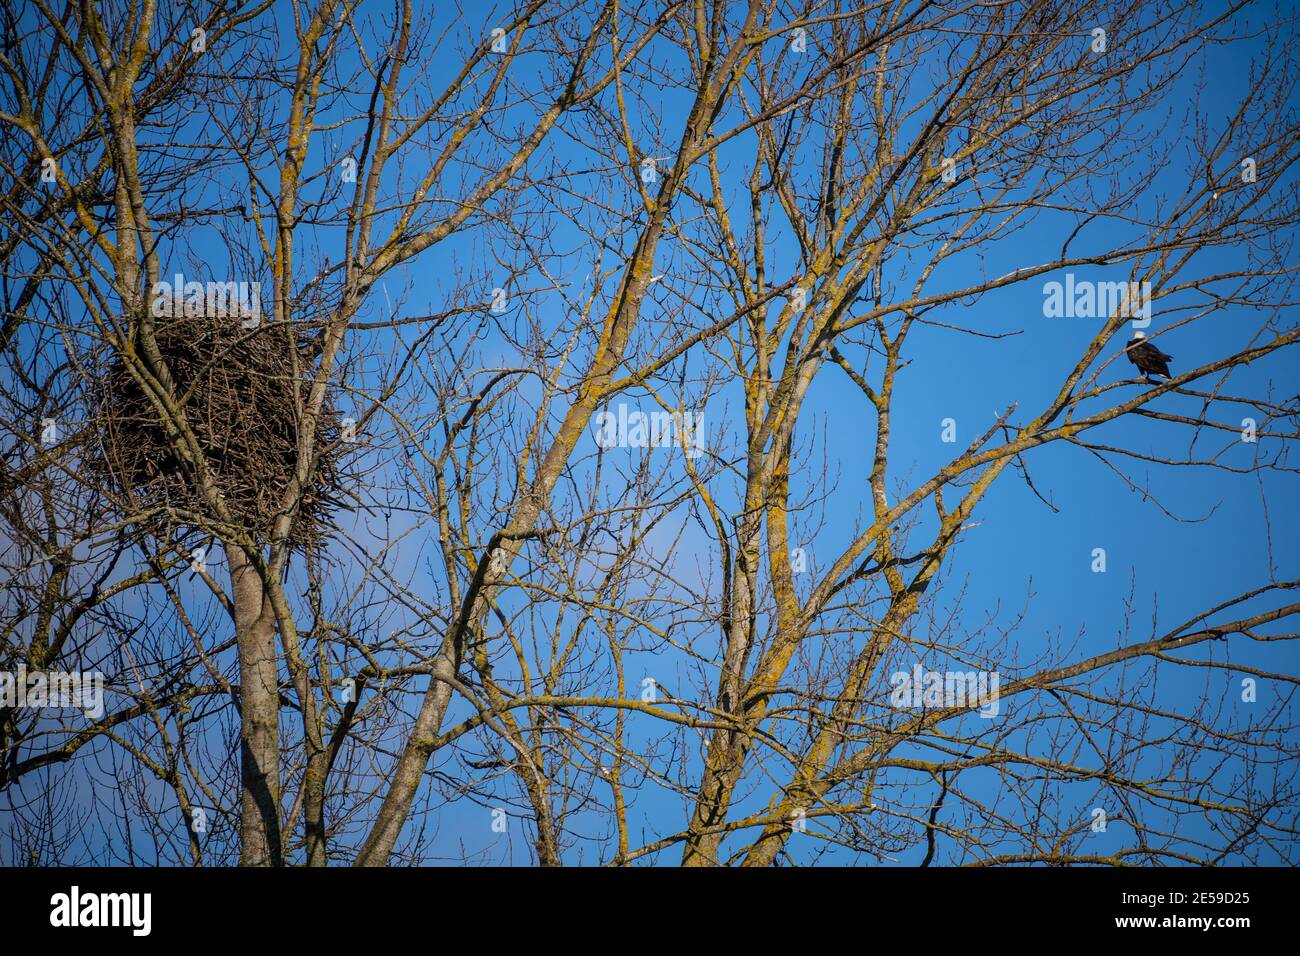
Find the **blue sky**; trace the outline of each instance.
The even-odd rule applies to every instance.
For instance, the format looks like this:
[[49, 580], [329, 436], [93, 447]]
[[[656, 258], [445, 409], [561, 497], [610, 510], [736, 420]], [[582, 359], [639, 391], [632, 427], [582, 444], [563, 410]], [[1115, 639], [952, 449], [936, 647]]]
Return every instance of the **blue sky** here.
[[[984, 498], [934, 590], [935, 615], [956, 610], [957, 627], [994, 654], [1003, 675], [1019, 676], [1041, 649], [1058, 647], [1054, 662], [1064, 663], [1159, 634], [1219, 602], [1270, 581], [1300, 577], [1295, 476], [1267, 471], [1239, 475], [1206, 468], [1121, 461], [1130, 480], [1184, 521], [1176, 520], [1082, 448], [1051, 444], [1026, 456], [1034, 487], [1058, 509], [1052, 510], [1009, 468]], [[1097, 319], [1043, 317], [1043, 285], [1060, 271], [931, 312], [928, 318], [1007, 338], [978, 338], [935, 327], [914, 330], [895, 395], [889, 478], [891, 500], [932, 474], [1014, 402], [1023, 424], [1053, 396], [1067, 370], [1096, 332]], [[797, 522], [791, 542], [806, 548], [813, 573], [825, 568], [864, 526], [874, 421], [859, 392], [840, 370], [828, 367], [817, 377], [801, 417], [795, 442], [807, 448], [792, 496], [828, 494], [803, 537]], [[1212, 126], [1230, 115], [1252, 82], [1240, 65], [1267, 42], [1260, 38], [1210, 50], [1186, 71], [1157, 112], [1135, 117], [1125, 133], [1151, 137], [1162, 164], [1141, 150], [1121, 176], [1149, 181], [1146, 203], [1180, 192], [1189, 175], [1182, 108], [1196, 96]], [[361, 319], [414, 315], [488, 297], [494, 285], [535, 289], [545, 283], [535, 270], [513, 275], [486, 254], [491, 241], [473, 233], [456, 237], [393, 273], [374, 291]], [[434, 857], [511, 864], [528, 863], [528, 831], [516, 817], [505, 836], [491, 832], [490, 809], [518, 796], [517, 782], [509, 777], [482, 794], [435, 800], [436, 812], [413, 822], [429, 829]], [[958, 288], [1054, 257], [1074, 218], [1049, 213], [936, 273], [937, 288]], [[1158, 339], [1177, 373], [1245, 344], [1268, 316], [1263, 311], [1231, 306]], [[717, 546], [682, 509], [647, 541], [647, 557], [701, 588], [702, 567], [717, 575]], [[1203, 699], [1224, 701], [1220, 727], [1257, 716], [1238, 702], [1238, 679], [1227, 671], [1166, 667], [1159, 671], [1158, 701], [1174, 711]], [[528, 166], [534, 176], [557, 169], [574, 189], [610, 190], [605, 176], [580, 174], [599, 165], [577, 127], [565, 123]], [[1088, 434], [1089, 439], [1153, 455], [1187, 454], [1187, 429], [1131, 415]], [[637, 791], [630, 813], [633, 847], [683, 828], [689, 811], [678, 794], [648, 787]], [[634, 117], [638, 142], [672, 142], [685, 110], [682, 95], [642, 84]], [[1295, 358], [1283, 353], [1232, 375], [1230, 392], [1286, 397], [1298, 391]], [[434, 602], [445, 595], [432, 542], [417, 530], [397, 554], [412, 589]], [[1239, 640], [1195, 654], [1285, 673], [1295, 672], [1295, 649], [1286, 643], [1256, 646]], [[625, 663], [629, 689], [649, 675], [670, 687], [685, 686], [693, 665], [659, 645], [651, 653], [629, 653]], [[587, 236], [557, 218], [551, 248], [573, 250], [548, 262], [551, 274], [586, 275], [597, 252]], [[723, 385], [704, 408], [709, 429], [724, 448], [743, 448], [735, 383]], [[562, 300], [553, 293], [516, 301], [501, 321], [521, 323], [524, 313], [558, 335], [569, 327]], [[1269, 437], [1254, 445], [1202, 436], [1197, 457], [1226, 448], [1222, 460], [1238, 467], [1281, 451]], [[167, 276], [188, 259], [220, 271], [225, 253], [209, 231], [168, 252]], [[798, 254], [793, 238], [774, 221], [768, 254], [774, 282], [789, 277]], [[1097, 805], [1116, 813], [1112, 796], [1080, 784], [1057, 795], [1082, 819]], [[754, 141], [743, 135], [727, 148], [729, 187], [741, 198]], [[397, 350], [392, 331], [359, 334], [352, 345], [372, 366]], [[489, 330], [471, 358], [483, 367], [513, 362], [512, 346]], [[341, 231], [323, 228], [300, 233], [299, 246], [339, 261]], [[1240, 249], [1209, 249], [1191, 268], [1207, 276], [1240, 266]], [[972, 797], [992, 805], [1005, 796], [991, 771], [962, 777]], [[649, 753], [665, 730], [647, 717], [628, 717], [628, 738]], [[608, 815], [583, 809], [568, 821], [575, 832], [591, 838], [608, 832]], [[1095, 248], [1116, 244], [1136, 235], [1117, 222], [1100, 221], [1088, 233]], [[678, 288], [646, 302], [645, 336], [661, 329]], [[460, 66], [448, 46], [421, 65], [426, 80], [437, 83]], [[641, 452], [610, 453], [602, 497], [618, 496], [609, 472], [636, 466]], [[308, 169], [324, 172], [339, 154], [329, 133], [314, 145]], [[688, 266], [680, 248], [666, 241], [655, 268], [679, 277]], [[378, 545], [372, 518], [342, 516], [341, 524], [363, 544]], [[899, 807], [928, 807], [933, 787], [907, 792], [902, 775], [893, 793]], [[375, 632], [397, 628], [409, 615], [392, 604], [375, 608]], [[1196, 399], [1164, 395], [1152, 407], [1190, 416], [1201, 410]], [[1128, 279], [1127, 266], [1074, 269], [1076, 277], [1104, 281]], [[1131, 843], [1131, 830], [1118, 826], [1094, 839], [1100, 853]], [[680, 482], [682, 471], [669, 452], [652, 452], [660, 478]], [[1157, 302], [1150, 335], [1160, 331], [1186, 296]], [[1290, 695], [1286, 683], [1261, 681], [1260, 709]], [[712, 489], [723, 507], [735, 510], [736, 482], [720, 477]], [[916, 267], [889, 264], [885, 282], [909, 289]], [[539, 391], [528, 382], [511, 408], [524, 422]], [[683, 311], [687, 321], [706, 322], [714, 305], [700, 296]], [[340, 600], [353, 580], [340, 548], [334, 580]], [[1208, 836], [1208, 824], [1194, 816], [1178, 822], [1180, 836]], [[229, 182], [189, 188], [214, 195], [244, 190], [236, 173]], [[593, 479], [590, 440], [580, 448], [576, 476]], [[820, 843], [795, 838], [790, 855], [809, 862]], [[1122, 357], [1100, 374], [1102, 384], [1132, 375]], [[533, 81], [541, 59], [536, 55], [519, 60], [520, 83]], [[597, 862], [593, 849], [580, 843], [565, 854], [568, 862]], [[691, 636], [699, 650], [716, 649], [716, 627]], [[613, 253], [631, 246], [635, 233], [605, 236]], [[915, 864], [924, 844], [881, 859]], [[432, 763], [436, 773], [453, 771], [456, 756], [445, 752]], [[532, 108], [516, 104], [507, 115], [526, 128]], [[699, 374], [706, 356], [697, 349], [685, 360], [690, 374]], [[956, 420], [957, 445], [942, 442], [943, 421]], [[646, 395], [635, 390], [618, 400], [649, 410]], [[370, 483], [369, 494], [395, 473], [391, 460]], [[768, 789], [736, 805], [748, 811], [767, 802]], [[802, 171], [816, 173], [819, 151], [798, 158]], [[835, 849], [820, 862], [864, 862]], [[1092, 571], [1096, 548], [1106, 549], [1106, 573]], [[673, 847], [649, 862], [675, 863], [680, 852]], [[304, 280], [320, 266], [312, 251], [303, 265]], [[396, 531], [416, 526], [412, 515], [397, 515]], [[680, 67], [665, 43], [651, 52]], [[419, 411], [436, 424], [442, 410], [428, 404]], [[1144, 757], [1144, 768], [1161, 766], [1157, 749]], [[1289, 329], [1295, 316], [1284, 308], [1276, 322]], [[1251, 10], [1241, 23], [1271, 16], [1267, 10]], [[938, 861], [953, 859], [951, 846], [940, 842]], [[516, 591], [502, 605], [517, 611], [521, 599]], [[987, 641], [1015, 621], [1010, 638]], [[337, 116], [366, 98], [332, 107]], [[1212, 80], [1197, 93], [1198, 69]], [[448, 725], [469, 713], [458, 703]], [[687, 767], [698, 772], [698, 746]], [[1121, 348], [1117, 336], [1102, 360]]]

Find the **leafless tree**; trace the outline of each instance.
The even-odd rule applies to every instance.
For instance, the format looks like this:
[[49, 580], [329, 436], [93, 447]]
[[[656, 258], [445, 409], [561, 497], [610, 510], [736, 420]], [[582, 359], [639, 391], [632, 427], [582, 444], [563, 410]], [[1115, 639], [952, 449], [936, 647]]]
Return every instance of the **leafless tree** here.
[[[1293, 669], [1279, 668], [1298, 610], [1285, 549], [1269, 550], [1288, 520], [1297, 414], [1292, 250], [1297, 223], [1294, 19], [1261, 3], [1115, 2], [528, 2], [486, 10], [354, 3], [31, 4], [6, 15], [0, 147], [3, 194], [3, 671], [104, 673], [105, 713], [0, 709], [0, 774], [13, 862], [178, 862], [259, 866], [501, 861], [500, 834], [525, 830], [537, 864], [650, 862], [1215, 863], [1295, 857]], [[1200, 538], [1221, 563], [1248, 546], [1268, 571], [1253, 587], [1222, 593], [1212, 567], [1179, 598], [1205, 595], [1176, 625], [1138, 622], [1147, 587], [1133, 583], [1119, 634], [1035, 635], [1017, 592], [984, 609], [954, 566], [988, 534], [980, 518], [996, 488], [1023, 491], [1025, 528], [1059, 508], [1049, 475], [1094, 461], [1165, 523], [1190, 520], [1162, 491], [1166, 473], [1260, 497], [1264, 531], [1232, 543]], [[898, 696], [912, 669], [996, 678], [992, 697]], [[1131, 372], [1126, 340], [1134, 323], [1178, 359], [1163, 382]], [[1048, 284], [1067, 277], [1103, 294], [1074, 318], [1048, 318]], [[1210, 72], [1224, 48], [1250, 58], [1247, 94], [1226, 105]], [[254, 301], [188, 304], [187, 281], [252, 284]], [[956, 353], [985, 370], [972, 384], [936, 381]], [[1019, 366], [1034, 372], [991, 417], [984, 407]], [[938, 401], [952, 404], [943, 425], [917, 416]], [[1242, 699], [1242, 677], [1270, 691]]]

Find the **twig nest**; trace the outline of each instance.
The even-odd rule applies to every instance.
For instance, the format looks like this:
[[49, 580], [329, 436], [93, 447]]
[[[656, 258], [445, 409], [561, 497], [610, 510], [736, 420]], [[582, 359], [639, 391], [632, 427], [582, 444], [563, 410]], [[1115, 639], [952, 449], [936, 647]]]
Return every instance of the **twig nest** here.
[[[202, 451], [206, 466], [233, 522], [261, 544], [269, 540], [296, 466], [301, 425], [299, 409], [307, 404], [314, 360], [294, 326], [253, 320], [234, 312], [189, 309], [178, 299], [154, 318], [156, 342], [175, 385], [174, 399]], [[141, 378], [120, 355], [115, 355], [105, 372], [94, 407], [98, 460], [91, 464], [139, 508], [164, 508], [172, 523], [222, 535], [222, 521], [200, 490], [197, 471], [176, 451], [179, 438], [171, 439], [165, 413], [148, 393], [157, 383]], [[340, 418], [328, 399], [316, 425], [315, 457], [289, 539], [294, 548], [313, 550], [334, 527], [328, 514], [340, 504], [343, 476], [338, 465]]]

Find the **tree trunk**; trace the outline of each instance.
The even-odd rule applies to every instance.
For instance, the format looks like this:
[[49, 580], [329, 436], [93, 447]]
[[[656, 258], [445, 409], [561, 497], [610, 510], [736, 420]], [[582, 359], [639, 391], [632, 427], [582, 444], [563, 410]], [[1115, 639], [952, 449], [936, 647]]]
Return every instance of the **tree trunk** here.
[[275, 619], [260, 576], [242, 548], [230, 544], [226, 549], [231, 578], [240, 668], [241, 706], [241, 866], [281, 866], [279, 734], [279, 701]]

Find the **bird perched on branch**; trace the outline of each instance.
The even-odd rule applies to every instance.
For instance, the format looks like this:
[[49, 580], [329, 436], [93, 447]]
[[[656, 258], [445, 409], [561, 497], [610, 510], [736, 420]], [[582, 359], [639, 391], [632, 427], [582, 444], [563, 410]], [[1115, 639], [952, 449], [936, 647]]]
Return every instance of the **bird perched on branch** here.
[[1158, 374], [1166, 378], [1172, 377], [1167, 364], [1173, 357], [1164, 353], [1151, 343], [1145, 341], [1145, 333], [1138, 331], [1126, 346], [1126, 352], [1129, 359], [1148, 380], [1153, 374]]

